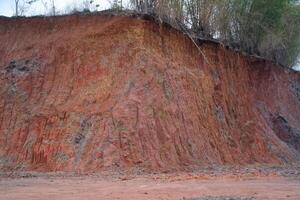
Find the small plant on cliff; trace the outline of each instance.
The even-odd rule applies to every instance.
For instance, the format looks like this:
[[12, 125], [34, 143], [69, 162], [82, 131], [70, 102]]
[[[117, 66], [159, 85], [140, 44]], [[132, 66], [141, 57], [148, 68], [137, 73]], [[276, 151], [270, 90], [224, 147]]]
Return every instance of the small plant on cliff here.
[[112, 9], [118, 11], [122, 10], [123, 8], [123, 1], [121, 0], [111, 0], [109, 1], [111, 5], [111, 7]]

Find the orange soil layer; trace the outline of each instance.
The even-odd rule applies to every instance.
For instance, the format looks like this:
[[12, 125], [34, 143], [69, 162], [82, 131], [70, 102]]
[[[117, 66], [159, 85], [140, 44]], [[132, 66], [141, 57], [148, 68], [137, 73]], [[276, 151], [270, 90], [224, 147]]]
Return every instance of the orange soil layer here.
[[198, 43], [207, 58], [207, 62], [190, 39], [174, 29], [140, 18], [125, 16], [92, 15], [84, 16], [69, 16], [49, 18], [12, 19], [0, 18], [0, 168], [4, 170], [17, 169], [51, 171], [96, 171], [114, 167], [123, 169], [134, 167], [152, 170], [178, 170], [200, 166], [230, 164], [270, 163], [275, 164], [290, 163], [300, 159], [300, 74], [280, 67], [268, 62], [245, 56], [216, 44], [205, 42]]

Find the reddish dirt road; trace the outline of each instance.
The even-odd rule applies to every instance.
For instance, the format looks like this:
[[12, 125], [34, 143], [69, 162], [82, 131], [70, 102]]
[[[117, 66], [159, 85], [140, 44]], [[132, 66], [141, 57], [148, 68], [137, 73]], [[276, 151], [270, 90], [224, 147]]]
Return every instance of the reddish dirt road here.
[[89, 199], [87, 200], [99, 199], [104, 200], [108, 199], [141, 200], [179, 200], [207, 196], [220, 196], [243, 197], [253, 197], [253, 199], [266, 200], [264, 199], [276, 200], [283, 199], [296, 200], [300, 200], [300, 180], [296, 178], [288, 178], [272, 177], [239, 179], [227, 178], [217, 178], [205, 180], [203, 179], [185, 179], [174, 181], [174, 179], [156, 179], [147, 177], [139, 177], [127, 180], [107, 179], [96, 177], [84, 176], [86, 177], [54, 177], [50, 178], [44, 177], [9, 179], [4, 179], [0, 180], [0, 199], [3, 200], [34, 200], [38, 199], [49, 200], [82, 200]]

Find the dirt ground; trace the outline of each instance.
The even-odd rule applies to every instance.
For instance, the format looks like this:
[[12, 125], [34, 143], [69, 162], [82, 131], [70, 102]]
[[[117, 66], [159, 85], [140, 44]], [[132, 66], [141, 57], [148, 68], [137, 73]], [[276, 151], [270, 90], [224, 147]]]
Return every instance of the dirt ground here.
[[202, 200], [246, 200], [250, 199], [267, 200], [277, 200], [281, 199], [300, 200], [300, 178], [297, 170], [283, 173], [264, 172], [260, 171], [249, 171], [249, 173], [242, 172], [242, 174], [238, 172], [221, 174], [217, 172], [205, 172], [206, 175], [199, 173], [160, 174], [140, 175], [135, 176], [110, 174], [102, 175], [84, 175], [78, 176], [58, 174], [54, 175], [44, 174], [22, 174], [18, 176], [6, 177], [2, 175], [0, 179], [0, 200], [35, 200], [39, 199], [48, 200], [112, 200], [118, 199], [127, 200]]

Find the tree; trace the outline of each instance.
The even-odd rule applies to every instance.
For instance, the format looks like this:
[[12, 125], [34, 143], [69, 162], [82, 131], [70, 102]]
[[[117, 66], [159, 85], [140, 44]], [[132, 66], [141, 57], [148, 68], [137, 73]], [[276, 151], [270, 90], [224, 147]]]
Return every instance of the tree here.
[[26, 10], [27, 9], [34, 3], [38, 1], [36, 0], [26, 0], [28, 1], [22, 0], [14, 0], [15, 10], [15, 16], [17, 17], [23, 15]]
[[20, 10], [19, 6], [20, 0], [14, 0], [15, 6], [15, 16], [18, 17], [19, 15], [19, 8]]
[[43, 5], [47, 15], [49, 15], [53, 16], [57, 15], [56, 5], [55, 4], [55, 0], [37, 0], [35, 1], [40, 1]]
[[54, 17], [56, 14], [56, 12], [55, 1], [53, 0], [51, 0], [52, 6], [52, 10], [51, 8], [52, 14]]
[[110, 0], [111, 7], [112, 9], [117, 10], [122, 10], [123, 8], [123, 4], [122, 0], [112, 0], [111, 2]]
[[170, 23], [173, 27], [178, 27], [178, 22], [184, 25], [192, 35], [204, 39], [216, 39], [225, 45], [251, 54], [258, 55], [286, 66], [290, 67], [297, 62], [300, 52], [300, 0], [130, 0], [137, 11], [150, 14], [156, 16], [165, 22]]

